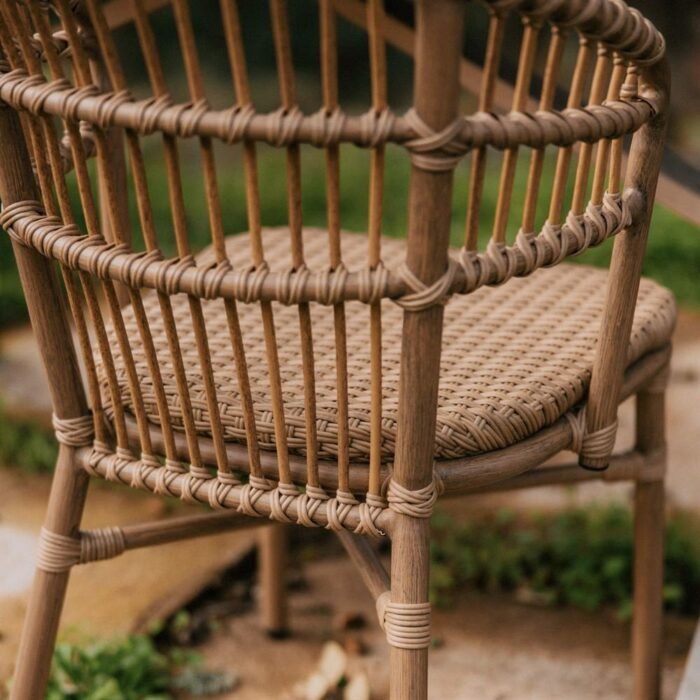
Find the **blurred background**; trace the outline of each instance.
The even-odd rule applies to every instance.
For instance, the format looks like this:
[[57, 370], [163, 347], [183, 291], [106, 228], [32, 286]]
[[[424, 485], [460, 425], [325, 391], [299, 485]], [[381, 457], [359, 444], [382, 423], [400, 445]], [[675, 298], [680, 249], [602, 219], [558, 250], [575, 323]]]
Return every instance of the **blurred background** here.
[[[385, 651], [361, 586], [333, 543], [316, 532], [295, 532], [289, 581], [296, 637], [284, 643], [269, 642], [256, 624], [255, 536], [242, 533], [129, 553], [122, 561], [77, 570], [70, 590], [50, 698], [129, 699], [203, 696], [207, 693], [238, 699], [306, 697], [298, 685], [316, 672], [320, 657], [337, 670], [323, 697], [369, 698], [369, 693], [343, 696], [337, 685], [372, 686], [372, 698], [384, 697]], [[629, 695], [628, 637], [631, 609], [632, 523], [629, 486], [590, 485], [478, 497], [445, 508], [436, 516], [431, 595], [437, 606], [435, 663], [436, 698], [621, 698]], [[675, 291], [680, 309], [669, 401], [670, 468], [665, 593], [667, 617], [663, 698], [676, 698], [700, 608], [700, 463], [700, 175], [700, 4], [695, 0], [635, 0], [630, 3], [651, 19], [666, 37], [673, 78], [670, 130], [644, 273]], [[10, 676], [56, 449], [50, 433], [50, 407], [7, 235], [0, 238], [0, 572], [0, 683]], [[361, 26], [366, 9], [360, 0], [338, 0], [339, 93], [346, 112], [365, 113], [371, 100], [367, 35]], [[255, 104], [259, 111], [276, 110], [280, 101], [266, 3], [239, 1]], [[230, 106], [233, 95], [218, 0], [199, 0], [190, 4], [210, 103], [215, 109]], [[318, 45], [319, 19], [314, 1], [289, 0], [289, 8], [299, 105], [309, 114], [321, 105]], [[391, 25], [386, 35], [390, 107], [399, 114], [411, 105], [413, 71], [409, 48], [414, 6], [406, 0], [385, 0]], [[99, 483], [92, 491], [86, 519], [90, 527], [166, 516], [189, 508], [185, 505]], [[341, 150], [341, 226], [347, 230], [366, 231], [368, 215], [368, 152], [346, 145]], [[242, 160], [239, 148], [215, 144], [226, 233], [248, 230]], [[389, 146], [386, 157], [383, 234], [402, 238], [406, 229], [409, 162], [401, 148]], [[258, 164], [264, 226], [287, 224], [284, 153], [261, 145]], [[190, 100], [168, 0], [150, 0], [151, 19], [174, 100]], [[197, 144], [190, 141], [181, 145], [188, 225], [197, 247], [210, 241]], [[166, 252], [174, 251], [164, 163], [159, 136], [143, 138], [155, 222]], [[325, 161], [323, 152], [309, 147], [302, 154], [304, 224], [326, 226]], [[134, 27], [129, 22], [114, 31], [120, 55], [135, 97], [150, 95]], [[476, 3], [470, 4], [463, 56], [477, 69], [485, 51], [488, 17]], [[502, 155], [494, 151], [489, 157], [480, 231], [482, 245], [491, 233]], [[456, 170], [451, 243], [463, 244], [469, 169], [467, 158]], [[500, 75], [506, 86], [515, 82], [521, 29], [515, 17], [508, 26]], [[529, 159], [520, 158], [509, 228], [510, 241], [518, 229]], [[557, 151], [547, 153], [537, 223], [543, 224]], [[622, 407], [619, 448], [631, 445], [634, 419], [632, 405]], [[606, 265], [612, 242], [580, 256], [583, 263]], [[461, 108], [475, 111], [479, 80], [466, 85]], [[547, 47], [542, 41], [531, 91], [537, 96]], [[121, 604], [95, 610], [102, 596], [118, 588]], [[564, 59], [565, 73], [572, 70], [578, 41], [572, 36]], [[130, 192], [132, 236], [140, 244], [136, 203]], [[496, 111], [508, 111], [508, 91], [501, 91]], [[68, 176], [78, 221], [80, 217], [76, 183]], [[565, 76], [555, 104], [563, 108], [567, 96]], [[104, 6], [117, 9], [122, 0], [113, 0]]]

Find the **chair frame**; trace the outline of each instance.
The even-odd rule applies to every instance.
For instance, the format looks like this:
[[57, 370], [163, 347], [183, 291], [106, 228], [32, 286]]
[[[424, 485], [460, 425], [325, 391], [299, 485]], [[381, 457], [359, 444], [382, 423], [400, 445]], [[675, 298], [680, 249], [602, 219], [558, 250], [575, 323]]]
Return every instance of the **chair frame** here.
[[[443, 308], [435, 299], [405, 309], [399, 394], [401, 398], [392, 482], [402, 489], [394, 494], [394, 506], [373, 514], [372, 525], [392, 538], [391, 571], [386, 572], [367, 540], [349, 531], [362, 526], [362, 511], [353, 510], [337, 533], [375, 599], [391, 645], [391, 700], [427, 698], [429, 618], [428, 594], [430, 514], [439, 490], [450, 495], [595, 479], [630, 480], [635, 483], [635, 543], [633, 655], [635, 699], [648, 700], [659, 697], [661, 641], [665, 447], [664, 400], [670, 348], [660, 349], [625, 369], [624, 351], [628, 344], [666, 130], [669, 72], [665, 59], [659, 55], [647, 64], [639, 62], [640, 111], [650, 107], [632, 139], [624, 198], [632, 220], [616, 237], [603, 319], [582, 433], [589, 438], [607, 430], [604, 449], [581, 455], [580, 465], [535, 470], [544, 460], [582, 438], [566, 417], [521, 443], [493, 453], [434, 465], [433, 448], [438, 394]], [[43, 696], [71, 566], [115, 555], [126, 550], [225, 530], [270, 524], [234, 510], [101, 531], [79, 531], [90, 474], [109, 475], [109, 464], [95, 461], [93, 448], [80, 438], [89, 404], [79, 369], [62, 292], [51, 261], [14, 216], [23, 203], [41, 201], [17, 108], [23, 99], [8, 80], [0, 85], [0, 142], [0, 195], [36, 338], [48, 376], [60, 448], [45, 521], [42, 560], [36, 574], [22, 638], [11, 700], [38, 700]], [[436, 289], [448, 268], [448, 245], [454, 164], [436, 167], [424, 157], [425, 141], [415, 149], [410, 188], [407, 251], [408, 277], [390, 277], [382, 295], [399, 299]], [[440, 136], [458, 119], [459, 76], [465, 3], [457, 0], [421, 0], [417, 4], [415, 110], [430, 137]], [[278, 632], [287, 628], [282, 583], [285, 526], [273, 523], [263, 534], [261, 564], [265, 593], [264, 614], [266, 627]], [[637, 395], [637, 441], [633, 452], [611, 458], [610, 426], [614, 425], [620, 399]], [[563, 1], [493, 2], [494, 7], [510, 5], [547, 16], [562, 10]], [[589, 14], [579, 22], [593, 38], [606, 34], [601, 22]], [[399, 142], [417, 138], [409, 122], [396, 120], [394, 136]], [[635, 26], [634, 51], [653, 53], [628, 10], [626, 20]], [[366, 465], [350, 465], [348, 483], [364, 483]], [[441, 287], [441, 294], [465, 288], [460, 272]], [[114, 111], [114, 124], [130, 126], [129, 104]], [[265, 125], [251, 121], [249, 137], [265, 139]], [[516, 85], [515, 112], [523, 110], [527, 91]], [[225, 445], [233, 463], [247, 458], [240, 447]], [[428, 146], [445, 162], [448, 139]], [[186, 476], [174, 478], [171, 493], [185, 493]], [[220, 127], [202, 118], [198, 126], [201, 136]], [[129, 270], [113, 274], [130, 294]], [[313, 514], [315, 525], [329, 525], [328, 515], [322, 509]], [[346, 285], [346, 299], [362, 296], [353, 280]], [[260, 497], [261, 516], [271, 513], [269, 493]], [[122, 463], [122, 481], [128, 481], [138, 466]], [[386, 478], [377, 463], [370, 470], [370, 483]], [[300, 309], [314, 299], [310, 283], [299, 301]], [[213, 486], [206, 482], [194, 500], [206, 501]], [[274, 280], [260, 291], [260, 301], [268, 304]], [[327, 465], [318, 461], [318, 483], [323, 487]], [[359, 126], [348, 119], [346, 138]], [[231, 497], [228, 507], [240, 505], [239, 496]], [[585, 3], [572, 1], [579, 16]], [[217, 452], [215, 440], [202, 449]], [[294, 107], [293, 98], [287, 95], [285, 107]], [[182, 274], [183, 286], [195, 282]], [[607, 0], [596, 4], [610, 10]], [[517, 151], [516, 139], [507, 147]]]

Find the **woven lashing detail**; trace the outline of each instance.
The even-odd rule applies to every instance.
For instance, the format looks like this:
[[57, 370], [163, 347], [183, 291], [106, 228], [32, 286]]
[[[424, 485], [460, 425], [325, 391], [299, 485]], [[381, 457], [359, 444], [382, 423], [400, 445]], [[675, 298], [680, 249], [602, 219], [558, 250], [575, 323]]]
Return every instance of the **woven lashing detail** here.
[[39, 550], [37, 567], [43, 571], [51, 573], [59, 573], [68, 571], [75, 565], [113, 558], [119, 555], [125, 551], [125, 542], [122, 530], [117, 527], [113, 527], [80, 532], [77, 538], [61, 535], [42, 528], [39, 543]]
[[[514, 277], [528, 276], [540, 268], [557, 264], [567, 257], [577, 255], [617, 234], [632, 222], [628, 201], [619, 194], [606, 193], [601, 204], [589, 204], [582, 216], [569, 215], [563, 225], [545, 224], [540, 234], [519, 232], [514, 245], [508, 246], [491, 241], [484, 253], [462, 250], [451, 255], [443, 275], [431, 285], [426, 285], [413, 274], [403, 261], [394, 254], [391, 266], [385, 252], [385, 261], [372, 269], [366, 268], [366, 256], [361, 257], [354, 271], [345, 264], [330, 272], [325, 261], [309, 259], [300, 267], [278, 265], [288, 257], [280, 253], [275, 259], [268, 250], [269, 259], [278, 261], [274, 269], [266, 262], [252, 269], [248, 260], [232, 253], [233, 261], [216, 262], [212, 255], [163, 259], [156, 251], [133, 253], [125, 244], [115, 245], [98, 236], [84, 236], [77, 227], [44, 214], [38, 201], [23, 201], [8, 205], [0, 214], [0, 224], [18, 244], [31, 247], [73, 269], [79, 268], [99, 277], [118, 280], [133, 288], [151, 287], [170, 295], [182, 292], [206, 299], [228, 296], [249, 303], [263, 299], [279, 301], [287, 306], [313, 300], [328, 305], [355, 299], [371, 304], [388, 295], [406, 310], [417, 311], [446, 302], [451, 294], [466, 294], [488, 285], [498, 285]], [[268, 229], [263, 232], [266, 240], [282, 234], [282, 229]], [[317, 230], [307, 229], [307, 236]]]
[[[278, 148], [299, 142], [325, 147], [341, 143], [352, 143], [367, 148], [390, 142], [403, 144], [411, 153], [417, 166], [430, 170], [452, 169], [469, 149], [490, 145], [500, 149], [520, 147], [543, 148], [548, 145], [567, 147], [578, 141], [594, 142], [603, 139], [613, 139], [635, 131], [655, 115], [655, 106], [647, 100], [611, 101], [598, 105], [554, 111], [530, 113], [515, 112], [504, 115], [481, 112], [459, 118], [442, 131], [433, 132], [412, 111], [401, 117], [387, 110], [377, 113], [374, 109], [362, 116], [349, 116], [337, 111], [304, 115], [297, 109], [260, 114], [235, 106], [225, 110], [212, 110], [203, 102], [172, 104], [167, 98], [136, 100], [126, 91], [100, 93], [93, 85], [75, 89], [66, 79], [47, 81], [41, 75], [28, 75], [22, 68], [0, 73], [0, 99], [14, 108], [37, 114], [50, 114], [106, 128], [110, 126], [126, 127], [145, 136], [156, 131], [183, 138], [199, 135], [218, 139], [229, 144], [247, 140], [262, 141]], [[93, 137], [83, 132], [88, 141]]]
[[413, 650], [429, 648], [431, 640], [431, 603], [406, 604], [391, 602], [391, 591], [386, 591], [377, 598], [376, 605], [377, 613], [380, 625], [385, 632], [388, 644], [396, 648]]
[[570, 425], [572, 437], [570, 449], [585, 460], [608, 460], [612, 454], [616, 440], [618, 424], [617, 420], [605, 427], [593, 432], [588, 432], [586, 414], [585, 408], [575, 413], [566, 413], [565, 417]]
[[[584, 266], [563, 264], [499, 286], [480, 288], [467, 297], [455, 295], [445, 307], [443, 342], [434, 453], [435, 459], [459, 458], [505, 448], [556, 422], [586, 398], [604, 303], [607, 271]], [[359, 463], [368, 461], [371, 429], [371, 381], [366, 308], [357, 302], [346, 304], [350, 459]], [[337, 375], [333, 308], [313, 305], [318, 452], [320, 459], [337, 460], [338, 451]], [[212, 359], [212, 368], [224, 440], [246, 444], [246, 431], [226, 317], [220, 299], [202, 303]], [[258, 440], [262, 450], [276, 450], [264, 333], [257, 304], [238, 304], [238, 313], [246, 352]], [[381, 438], [382, 462], [391, 463], [395, 456], [403, 310], [394, 304], [382, 304], [382, 413]], [[671, 293], [650, 281], [642, 279], [626, 361], [631, 363], [668, 343], [674, 325], [675, 307]], [[303, 397], [304, 389], [297, 309], [276, 304], [274, 310], [283, 397]], [[211, 424], [206, 402], [198, 398], [206, 396], [188, 302], [182, 294], [170, 299], [193, 398], [197, 397], [195, 428], [201, 436], [210, 436]], [[153, 336], [172, 425], [177, 432], [184, 429], [175, 371], [166, 338], [166, 331], [157, 296], [145, 293], [142, 302]], [[123, 313], [148, 418], [155, 425], [159, 420], [158, 406], [136, 318], [128, 307]], [[302, 401], [285, 402], [286, 438], [291, 453], [306, 454], [306, 418]], [[304, 250], [309, 269], [327, 266], [327, 233], [313, 229], [304, 229]], [[135, 416], [128, 375], [115, 331], [108, 328], [122, 404]], [[269, 259], [285, 270], [289, 260], [289, 232], [271, 229], [263, 232]], [[366, 262], [366, 236], [343, 234], [342, 247], [347, 270]], [[386, 238], [381, 241], [385, 265], [397, 270], [405, 259], [403, 242]], [[227, 247], [234, 270], [244, 265], [249, 247], [246, 235], [228, 238]], [[108, 415], [112, 412], [106, 373], [97, 354], [96, 360]], [[210, 250], [196, 260], [205, 267], [214, 260]], [[332, 506], [341, 514], [349, 505], [340, 501]], [[291, 496], [280, 492], [280, 505]]]
[[400, 511], [403, 503], [407, 509], [420, 509], [420, 504], [427, 500], [434, 503], [432, 492], [424, 490], [414, 493], [403, 489], [390, 505], [383, 497], [367, 494], [364, 500], [358, 500], [352, 493], [339, 491], [333, 497], [322, 488], [307, 485], [303, 488], [290, 483], [281, 483], [251, 474], [244, 485], [231, 473], [213, 474], [205, 468], [188, 467], [168, 459], [163, 465], [153, 456], [143, 455], [138, 459], [122, 448], [113, 449], [96, 442], [90, 455], [82, 465], [90, 474], [162, 495], [177, 497], [189, 503], [204, 503], [216, 509], [233, 508], [250, 517], [266, 517], [284, 523], [294, 523], [308, 527], [323, 527], [333, 530], [348, 529], [358, 534], [381, 538], [386, 534], [378, 522], [389, 508]]
[[54, 414], [52, 417], [52, 423], [57, 441], [70, 447], [80, 447], [92, 444], [94, 433], [94, 427], [93, 418], [91, 414], [70, 418], [60, 418]]
[[398, 513], [416, 518], [425, 519], [431, 517], [434, 505], [443, 489], [442, 485], [437, 476], [437, 472], [434, 472], [434, 479], [425, 487], [415, 490], [410, 490], [396, 482], [393, 478], [388, 481], [387, 501], [391, 509]]
[[415, 276], [404, 262], [399, 268], [398, 273], [412, 292], [398, 299], [396, 303], [407, 311], [420, 311], [439, 304], [446, 304], [449, 300], [451, 293], [451, 287], [459, 264], [450, 257], [446, 272], [431, 285], [427, 285]]
[[444, 489], [438, 475], [426, 487], [412, 491], [389, 479], [386, 486], [387, 498], [369, 493], [360, 501], [350, 492], [337, 491], [334, 496], [318, 486], [306, 485], [303, 489], [291, 483], [281, 483], [251, 474], [244, 485], [231, 474], [213, 474], [206, 470], [169, 461], [162, 465], [154, 458], [143, 455], [137, 460], [124, 450], [118, 448], [113, 451], [105, 445], [96, 444], [85, 466], [91, 474], [163, 495], [178, 497], [190, 503], [205, 503], [217, 509], [233, 508], [250, 517], [266, 517], [284, 523], [294, 523], [307, 527], [324, 527], [331, 530], [349, 529], [357, 534], [380, 537], [386, 534], [377, 522], [387, 509], [416, 518], [429, 518], [439, 494]]

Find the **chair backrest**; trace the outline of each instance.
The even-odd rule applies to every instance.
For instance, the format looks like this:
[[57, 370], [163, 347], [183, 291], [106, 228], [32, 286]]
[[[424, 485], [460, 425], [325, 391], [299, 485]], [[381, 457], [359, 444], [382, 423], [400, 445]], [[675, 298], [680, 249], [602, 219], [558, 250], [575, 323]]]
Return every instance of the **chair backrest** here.
[[[180, 463], [164, 398], [157, 398], [164, 447], [153, 445], [121, 313], [127, 301], [135, 314], [154, 386], [160, 383], [152, 336], [143, 310], [142, 290], [156, 290], [173, 352], [191, 464], [204, 479], [207, 465], [196, 445], [191, 401], [169, 298], [183, 292], [189, 298], [218, 473], [229, 474], [201, 300], [223, 299], [242, 400], [250, 473], [262, 478], [243, 333], [237, 321], [237, 304], [259, 304], [266, 344], [279, 480], [291, 484], [274, 324], [274, 302], [298, 306], [307, 444], [305, 485], [319, 488], [311, 304], [334, 306], [336, 339], [339, 491], [350, 491], [344, 305], [357, 300], [368, 306], [372, 415], [368, 495], [379, 499], [382, 479], [381, 301], [390, 298], [405, 308], [395, 480], [412, 491], [430, 485], [439, 372], [442, 304], [451, 294], [462, 294], [549, 266], [624, 231], [616, 250], [588, 417], [590, 434], [599, 438], [612, 422], [634, 304], [660, 156], [666, 100], [663, 39], [641, 15], [617, 0], [424, 0], [400, 8], [409, 26], [386, 14], [381, 0], [318, 0], [318, 43], [293, 47], [317, 62], [315, 83], [305, 92], [295, 73], [292, 47], [298, 34], [308, 38], [312, 1], [289, 15], [285, 0], [270, 0], [266, 29], [261, 30], [262, 3], [242, 4], [227, 0], [197, 8], [186, 0], [0, 0], [0, 98], [10, 109], [0, 109], [0, 195], [3, 201], [2, 224], [12, 238], [52, 386], [59, 435], [70, 446], [94, 431], [96, 444], [127, 459], [136, 443], [152, 467]], [[354, 147], [365, 149], [367, 254], [363, 266], [347, 269], [343, 261], [341, 159]], [[400, 173], [403, 153], [411, 171], [407, 194], [406, 262], [396, 270], [383, 267], [381, 245], [387, 157]], [[269, 270], [265, 257], [265, 188], [277, 186], [284, 172], [291, 269]], [[326, 188], [327, 268], [307, 269], [302, 230], [308, 192]], [[478, 99], [467, 111], [460, 86], [465, 23], [487, 29]], [[349, 85], [358, 56], [357, 41], [338, 31], [341, 16], [367, 28], [369, 102], [364, 110], [343, 111], [340, 96], [348, 89], [352, 105], [361, 102], [362, 88]], [[388, 103], [397, 60], [386, 59], [391, 44], [415, 53], [413, 106], [400, 116]], [[464, 246], [459, 255], [448, 256], [456, 166], [470, 155]], [[510, 114], [492, 112], [505, 46], [520, 42]], [[58, 261], [83, 360], [93, 424], [85, 422], [86, 403], [58, 286], [45, 259]], [[114, 327], [136, 413], [137, 436], [130, 436], [121, 403], [107, 329]], [[249, 265], [232, 267], [224, 241], [230, 216], [249, 232]], [[277, 109], [258, 111], [253, 97], [269, 102], [269, 80], [260, 88], [246, 66], [254, 61], [277, 72]], [[325, 153], [325, 180], [302, 187], [302, 161], [317, 148]], [[484, 215], [488, 186], [487, 157], [501, 159], [493, 222]], [[284, 165], [259, 174], [261, 149], [271, 147], [284, 155]], [[199, 266], [193, 256], [205, 219], [213, 253]], [[213, 56], [227, 67], [229, 89], [202, 67]], [[626, 177], [634, 192], [623, 195], [624, 137], [635, 131]], [[524, 198], [517, 198], [519, 156], [528, 148]], [[225, 175], [242, 162], [244, 187], [235, 187]], [[106, 400], [95, 370], [99, 362], [109, 377]], [[105, 427], [104, 401], [111, 403], [114, 438]], [[594, 468], [607, 460], [597, 450], [586, 462]], [[167, 221], [157, 218], [167, 200]], [[305, 109], [316, 94], [317, 109]], [[489, 228], [486, 246], [478, 234]]]

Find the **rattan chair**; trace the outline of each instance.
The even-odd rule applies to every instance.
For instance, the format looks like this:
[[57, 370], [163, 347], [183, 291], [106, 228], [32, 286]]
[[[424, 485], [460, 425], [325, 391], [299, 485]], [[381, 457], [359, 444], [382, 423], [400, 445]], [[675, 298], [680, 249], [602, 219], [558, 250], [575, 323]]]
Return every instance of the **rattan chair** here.
[[[235, 0], [222, 0], [215, 25], [196, 35], [188, 0], [1, 0], [0, 223], [10, 236], [50, 386], [60, 449], [12, 691], [13, 700], [42, 698], [71, 566], [182, 538], [268, 522], [261, 558], [269, 628], [285, 627], [283, 581], [284, 523], [335, 530], [372, 593], [391, 651], [391, 698], [426, 698], [430, 621], [428, 594], [430, 516], [438, 496], [594, 479], [635, 481], [636, 545], [633, 651], [636, 698], [656, 698], [659, 691], [664, 477], [664, 395], [675, 310], [670, 293], [640, 275], [664, 139], [668, 86], [663, 39], [649, 22], [618, 0], [416, 0], [413, 31], [385, 13], [380, 0], [319, 0], [319, 111], [303, 112], [298, 105], [285, 0], [271, 0], [269, 42], [279, 77], [280, 109], [256, 112], [246, 66], [246, 35]], [[219, 512], [98, 531], [79, 530], [90, 476], [205, 505]], [[367, 27], [371, 92], [369, 110], [353, 115], [339, 107], [338, 15]], [[355, 146], [369, 151], [368, 221], [365, 235], [341, 232], [340, 154]], [[381, 233], [385, 151], [390, 147], [403, 152], [411, 169], [406, 239], [385, 239]], [[286, 154], [287, 228], [266, 228], [260, 193], [273, 182], [257, 177], [259, 142]], [[324, 230], [302, 226], [301, 153], [315, 148], [325, 151], [327, 224]], [[218, 33], [225, 42], [234, 95], [219, 110], [207, 98], [198, 49]], [[475, 67], [462, 59], [465, 19], [489, 25], [476, 110], [462, 107], [460, 80]], [[413, 107], [407, 112], [389, 109], [387, 42], [415, 51]], [[182, 191], [180, 149], [186, 139], [198, 147], [209, 221], [188, 218], [189, 191]], [[155, 142], [164, 159], [171, 230], [156, 230], [144, 144]], [[449, 250], [455, 170], [465, 156], [470, 160], [465, 245]], [[510, 113], [493, 113], [505, 36], [508, 44], [520, 33], [520, 54]], [[488, 160], [501, 159], [498, 198], [488, 246], [477, 246]], [[637, 396], [637, 441], [633, 451], [613, 456], [618, 404], [629, 395]], [[151, 11], [175, 24], [165, 43], [180, 46], [182, 80], [171, 94]], [[224, 149], [240, 150], [245, 192], [220, 192], [214, 155]], [[150, 93], [128, 81], [114, 32], [127, 27]], [[609, 272], [562, 261], [617, 235]], [[236, 195], [247, 212], [248, 233], [229, 237], [221, 203]], [[368, 538], [391, 538], [391, 571], [386, 573]], [[514, 198], [518, 160], [529, 166], [522, 209]], [[551, 467], [543, 462], [563, 449], [578, 453], [578, 465]], [[210, 248], [194, 256], [191, 233], [208, 227]], [[546, 154], [555, 157], [554, 175], [547, 185]], [[547, 196], [548, 212], [536, 212], [540, 191]], [[567, 105], [558, 105], [560, 85], [567, 85]]]

